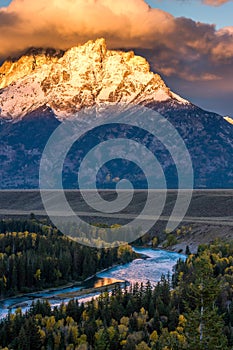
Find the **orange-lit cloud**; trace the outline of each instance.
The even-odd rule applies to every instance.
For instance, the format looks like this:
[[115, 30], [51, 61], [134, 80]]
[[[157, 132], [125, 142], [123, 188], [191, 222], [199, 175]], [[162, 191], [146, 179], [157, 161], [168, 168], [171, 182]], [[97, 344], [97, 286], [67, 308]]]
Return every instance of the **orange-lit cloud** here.
[[[229, 2], [232, 2], [233, 0], [199, 0], [200, 1], [204, 4], [206, 5], [215, 6], [220, 6]], [[181, 1], [191, 1], [189, 0], [178, 0]], [[193, 0], [193, 1], [197, 1], [198, 0]]]
[[[167, 13], [159, 10], [153, 10], [142, 0], [53, 0], [49, 2], [46, 0], [35, 1], [27, 0], [14, 0], [7, 8], [3, 8], [0, 12], [2, 19], [0, 26], [6, 30], [7, 35], [0, 38], [0, 54], [7, 52], [24, 48], [30, 46], [49, 46], [54, 45], [58, 47], [65, 48], [90, 39], [91, 38], [103, 36], [107, 37], [111, 46], [139, 46], [142, 44], [150, 47], [155, 35], [172, 32], [174, 24], [174, 18]], [[14, 26], [12, 23], [7, 24], [11, 19], [16, 21]]]
[[224, 4], [228, 2], [230, 2], [233, 0], [203, 0], [204, 3], [208, 5], [215, 6], [219, 6]]

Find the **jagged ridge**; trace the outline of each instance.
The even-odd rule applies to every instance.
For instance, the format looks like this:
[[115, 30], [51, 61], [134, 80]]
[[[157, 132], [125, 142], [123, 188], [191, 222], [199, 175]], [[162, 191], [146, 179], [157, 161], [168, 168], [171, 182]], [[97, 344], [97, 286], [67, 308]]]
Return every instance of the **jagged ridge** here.
[[0, 117], [20, 118], [38, 108], [45, 105], [49, 106], [60, 119], [77, 113], [82, 107], [116, 103], [133, 103], [175, 100], [178, 104], [188, 104], [188, 102], [171, 92], [159, 75], [150, 71], [149, 63], [144, 58], [135, 55], [133, 51], [125, 52], [107, 50], [105, 39], [98, 39], [94, 41], [89, 41], [85, 44], [70, 49], [65, 52], [50, 50], [31, 50], [16, 61], [6, 61], [0, 68]]

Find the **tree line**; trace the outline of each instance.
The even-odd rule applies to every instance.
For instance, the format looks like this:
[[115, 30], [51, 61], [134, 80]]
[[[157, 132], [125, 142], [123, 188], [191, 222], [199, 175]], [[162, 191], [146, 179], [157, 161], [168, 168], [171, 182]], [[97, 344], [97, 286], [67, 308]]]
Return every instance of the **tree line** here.
[[81, 245], [65, 236], [60, 233], [57, 229], [46, 222], [39, 222], [33, 218], [29, 220], [0, 220], [0, 294], [1, 298], [14, 295], [18, 293], [24, 293], [51, 287], [55, 287], [73, 281], [81, 281], [101, 270], [117, 263], [125, 263], [130, 261], [137, 256], [129, 245], [125, 245], [118, 248], [104, 249], [97, 249]]

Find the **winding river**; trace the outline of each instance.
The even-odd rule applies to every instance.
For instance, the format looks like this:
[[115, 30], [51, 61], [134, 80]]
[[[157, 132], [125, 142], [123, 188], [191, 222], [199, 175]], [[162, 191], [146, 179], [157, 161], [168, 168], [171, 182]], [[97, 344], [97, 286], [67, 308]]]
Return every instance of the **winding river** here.
[[[178, 253], [161, 250], [156, 250], [148, 248], [134, 248], [135, 252], [142, 254], [147, 257], [134, 260], [133, 262], [111, 268], [103, 272], [96, 275], [96, 277], [89, 280], [82, 285], [75, 286], [47, 291], [24, 295], [24, 296], [10, 298], [0, 301], [0, 319], [4, 318], [8, 313], [9, 311], [13, 312], [20, 306], [23, 312], [29, 309], [33, 301], [47, 298], [52, 306], [58, 306], [62, 301], [66, 303], [72, 298], [67, 298], [67, 293], [80, 291], [86, 288], [94, 288], [102, 286], [106, 286], [116, 282], [124, 282], [126, 281], [130, 283], [141, 282], [146, 283], [149, 279], [152, 285], [159, 281], [162, 274], [172, 273], [173, 268], [178, 259], [186, 259], [185, 255], [178, 254]], [[93, 292], [95, 293], [84, 294], [76, 298], [84, 302], [89, 300], [93, 297], [99, 296], [100, 292]], [[64, 299], [61, 300], [61, 295], [64, 294]], [[59, 295], [59, 298], [55, 298]]]

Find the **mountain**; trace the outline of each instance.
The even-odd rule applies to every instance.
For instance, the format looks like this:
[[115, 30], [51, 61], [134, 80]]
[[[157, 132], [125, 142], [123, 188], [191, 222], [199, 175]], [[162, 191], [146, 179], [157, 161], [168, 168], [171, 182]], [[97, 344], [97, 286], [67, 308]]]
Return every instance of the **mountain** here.
[[[170, 90], [159, 75], [151, 72], [148, 62], [142, 57], [137, 56], [132, 52], [124, 52], [108, 50], [104, 39], [98, 39], [76, 47], [71, 48], [64, 52], [52, 49], [31, 49], [18, 59], [5, 61], [0, 68], [0, 188], [38, 188], [38, 175], [39, 163], [43, 149], [49, 137], [63, 119], [78, 118], [80, 110], [86, 107], [95, 107], [98, 116], [102, 116], [105, 107], [119, 103], [139, 105], [143, 105], [157, 111], [168, 119], [176, 128], [185, 142], [192, 158], [195, 176], [195, 188], [231, 188], [233, 184], [232, 152], [233, 148], [233, 129], [232, 120], [203, 110], [182, 98]], [[64, 175], [67, 188], [75, 188], [77, 172], [74, 162], [79, 163], [77, 148], [68, 155], [67, 164]], [[174, 164], [167, 158], [166, 152], [161, 151], [160, 157], [168, 182], [168, 187], [176, 187], [178, 182], [175, 178]], [[111, 180], [123, 176], [119, 166], [114, 165], [113, 169], [106, 169], [102, 176], [103, 182], [109, 172]], [[139, 188], [142, 184], [137, 174], [128, 164], [128, 178], [136, 183]], [[114, 181], [109, 181], [102, 186], [114, 186]], [[155, 143], [154, 150], [160, 146]]]
[[95, 41], [89, 41], [84, 45], [72, 48], [63, 53], [53, 50], [31, 50], [15, 62], [6, 61], [0, 69], [0, 82], [1, 96], [0, 105], [2, 118], [12, 118], [18, 120], [42, 106], [48, 106], [58, 118], [62, 119], [73, 115], [84, 107], [97, 105], [121, 103], [134, 103], [158, 101], [173, 101], [180, 104], [189, 103], [171, 92], [159, 75], [151, 72], [148, 62], [140, 56], [135, 56], [133, 52], [120, 52], [107, 50], [105, 40], [99, 39]]

